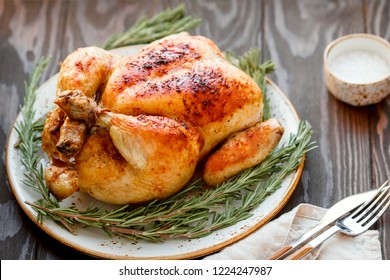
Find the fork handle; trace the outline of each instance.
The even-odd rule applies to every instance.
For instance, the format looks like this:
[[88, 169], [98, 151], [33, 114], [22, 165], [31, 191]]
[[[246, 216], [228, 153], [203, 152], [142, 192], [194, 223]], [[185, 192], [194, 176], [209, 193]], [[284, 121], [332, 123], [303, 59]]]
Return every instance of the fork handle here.
[[266, 259], [271, 260], [276, 260], [278, 259], [287, 252], [291, 249], [292, 249], [292, 246], [290, 245], [288, 245], [284, 247], [279, 250], [274, 254], [268, 258]]
[[309, 244], [307, 244], [305, 245], [286, 257], [285, 260], [298, 260], [305, 256], [306, 255], [314, 249], [314, 247]]

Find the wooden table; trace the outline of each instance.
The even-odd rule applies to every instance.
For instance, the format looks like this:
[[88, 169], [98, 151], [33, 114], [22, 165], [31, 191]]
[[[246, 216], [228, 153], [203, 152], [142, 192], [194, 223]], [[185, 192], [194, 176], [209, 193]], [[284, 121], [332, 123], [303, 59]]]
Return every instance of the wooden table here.
[[[390, 177], [390, 97], [376, 105], [356, 108], [338, 101], [327, 92], [322, 74], [323, 51], [330, 41], [345, 34], [363, 32], [376, 34], [390, 40], [390, 2], [386, 0], [356, 1], [298, 1], [259, 1], [255, 0], [225, 1], [219, 0], [205, 1], [125, 1], [66, 1], [16, 1], [0, 0], [0, 145], [6, 147], [8, 133], [18, 113], [24, 94], [24, 82], [41, 56], [52, 56], [52, 61], [44, 75], [43, 81], [58, 71], [58, 63], [77, 47], [100, 45], [110, 34], [123, 31], [142, 16], [150, 16], [167, 7], [174, 7], [182, 2], [186, 4], [188, 14], [203, 17], [203, 23], [191, 33], [209, 36], [223, 50], [230, 50], [239, 54], [253, 47], [262, 47], [264, 59], [269, 58], [277, 64], [277, 70], [270, 76], [290, 99], [302, 119], [310, 122], [314, 131], [313, 139], [317, 142], [318, 148], [308, 154], [304, 170], [299, 184], [292, 197], [282, 212], [288, 211], [300, 203], [309, 203], [328, 208], [341, 198], [376, 187]], [[63, 245], [40, 230], [23, 212], [16, 201], [10, 187], [5, 170], [5, 149], [3, 149], [0, 173], [0, 259], [86, 259], [91, 258]], [[390, 259], [390, 210], [376, 225], [380, 232], [380, 239], [384, 259]]]

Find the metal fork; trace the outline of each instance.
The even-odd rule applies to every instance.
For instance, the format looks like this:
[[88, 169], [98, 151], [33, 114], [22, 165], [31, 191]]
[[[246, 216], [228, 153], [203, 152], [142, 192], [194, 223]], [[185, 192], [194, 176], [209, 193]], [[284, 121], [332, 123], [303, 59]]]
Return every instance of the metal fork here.
[[369, 201], [366, 202], [347, 216], [339, 220], [330, 228], [284, 259], [296, 260], [302, 258], [323, 242], [338, 232], [353, 236], [361, 234], [367, 230], [380, 218], [390, 205], [390, 185], [383, 187], [382, 191], [378, 192], [378, 195]]

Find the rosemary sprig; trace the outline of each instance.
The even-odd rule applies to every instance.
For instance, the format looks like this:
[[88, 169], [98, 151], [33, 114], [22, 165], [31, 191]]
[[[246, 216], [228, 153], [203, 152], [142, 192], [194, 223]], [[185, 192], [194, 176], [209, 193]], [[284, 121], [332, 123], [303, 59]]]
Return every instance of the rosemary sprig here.
[[42, 58], [35, 67], [28, 82], [25, 82], [25, 90], [26, 94], [24, 98], [24, 105], [21, 109], [21, 113], [23, 117], [21, 121], [16, 124], [15, 129], [19, 138], [19, 142], [15, 145], [21, 152], [22, 155], [21, 160], [22, 165], [25, 167], [27, 172], [23, 181], [25, 185], [30, 187], [42, 195], [45, 200], [51, 200], [49, 192], [40, 179], [43, 175], [42, 168], [37, 168], [40, 158], [39, 150], [40, 152], [40, 132], [42, 129], [42, 119], [35, 120], [35, 114], [34, 105], [36, 98], [36, 91], [43, 72], [50, 61], [50, 58]]
[[112, 49], [124, 46], [149, 43], [156, 40], [164, 37], [168, 35], [190, 30], [201, 24], [201, 19], [197, 17], [187, 16], [185, 14], [185, 7], [183, 3], [174, 9], [166, 9], [149, 19], [144, 17], [139, 20], [130, 28], [126, 32], [114, 35], [105, 41], [102, 47], [105, 49]]

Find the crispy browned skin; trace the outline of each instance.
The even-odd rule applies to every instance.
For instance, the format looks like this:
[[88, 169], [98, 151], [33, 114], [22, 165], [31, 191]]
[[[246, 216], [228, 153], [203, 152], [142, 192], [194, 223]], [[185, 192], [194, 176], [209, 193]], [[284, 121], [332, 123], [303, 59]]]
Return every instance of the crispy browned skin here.
[[[66, 166], [73, 163], [77, 174], [77, 182], [81, 191], [86, 192], [98, 199], [116, 204], [145, 202], [156, 198], [161, 199], [178, 191], [190, 180], [199, 161], [210, 153], [212, 149], [231, 135], [240, 131], [247, 137], [246, 142], [255, 154], [269, 153], [269, 145], [259, 147], [256, 137], [249, 138], [250, 133], [257, 135], [257, 127], [254, 132], [250, 129], [261, 121], [263, 112], [263, 99], [261, 91], [257, 85], [249, 76], [226, 61], [217, 46], [210, 40], [201, 36], [190, 36], [184, 32], [164, 38], [147, 46], [136, 55], [128, 57], [119, 57], [95, 47], [79, 49], [67, 57], [62, 65], [59, 78], [56, 103], [67, 116], [61, 125], [67, 128], [67, 119], [75, 121], [89, 129], [84, 146], [80, 132], [65, 138], [70, 141], [66, 149], [58, 151], [58, 142], [63, 138], [59, 135], [55, 117], [48, 118], [44, 131], [43, 144], [45, 150], [52, 159], [59, 157], [66, 162]], [[249, 162], [253, 162], [248, 154], [246, 163], [238, 162], [225, 162], [225, 169], [238, 171]], [[67, 150], [72, 150], [75, 161], [67, 160]], [[47, 182], [55, 182], [53, 172], [48, 172]], [[66, 180], [71, 186], [63, 188], [69, 190], [73, 189], [73, 180]], [[228, 145], [221, 147], [224, 152], [231, 153]], [[207, 178], [213, 177], [208, 168], [205, 173]], [[221, 157], [218, 150], [214, 158]], [[58, 132], [50, 134], [53, 129]], [[264, 136], [260, 142], [265, 143]], [[54, 159], [53, 165], [58, 165]]]
[[275, 147], [278, 143], [284, 132], [283, 128], [276, 119], [268, 119], [268, 120], [235, 135], [228, 139], [215, 153], [210, 156], [205, 164], [203, 178], [208, 185], [215, 186], [222, 183], [238, 173], [263, 161]]

